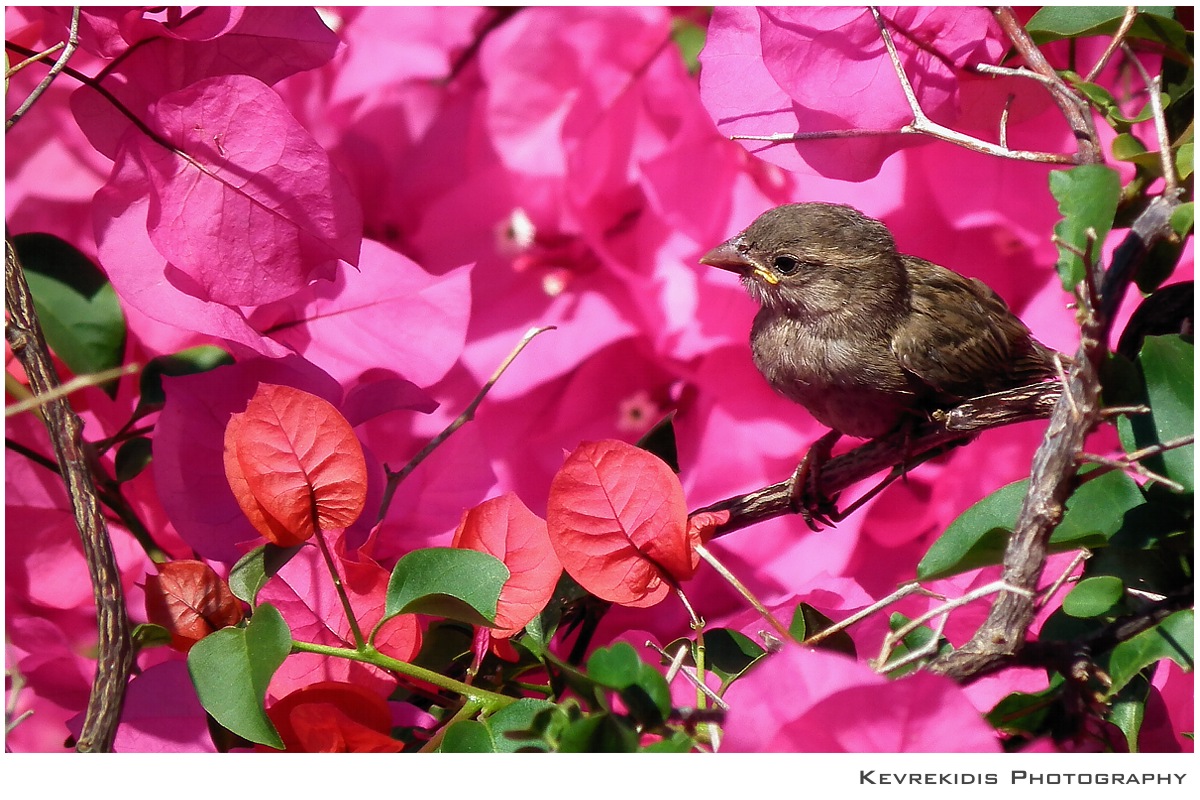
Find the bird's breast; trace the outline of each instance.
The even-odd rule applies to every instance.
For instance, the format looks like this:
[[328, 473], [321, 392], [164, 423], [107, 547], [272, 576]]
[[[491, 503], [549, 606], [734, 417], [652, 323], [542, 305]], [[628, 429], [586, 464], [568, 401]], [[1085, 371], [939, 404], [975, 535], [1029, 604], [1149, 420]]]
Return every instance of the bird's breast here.
[[776, 391], [803, 406], [822, 424], [852, 436], [869, 437], [884, 435], [897, 427], [904, 412], [914, 405], [912, 385], [891, 352], [885, 332], [873, 332], [867, 320], [856, 330], [849, 330], [847, 325], [826, 325], [763, 312], [757, 318], [750, 338], [755, 365]]

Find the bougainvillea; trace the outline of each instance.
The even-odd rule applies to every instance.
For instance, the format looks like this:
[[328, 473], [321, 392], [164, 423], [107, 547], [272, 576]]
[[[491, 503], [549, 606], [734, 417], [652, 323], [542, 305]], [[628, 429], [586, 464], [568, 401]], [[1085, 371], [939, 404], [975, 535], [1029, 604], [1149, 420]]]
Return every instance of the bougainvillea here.
[[[6, 8], [6, 216], [9, 274], [9, 405], [37, 395], [39, 373], [17, 298], [26, 283], [53, 364], [84, 427], [75, 465], [55, 460], [63, 425], [36, 403], [6, 418], [6, 748], [17, 752], [88, 748], [105, 724], [115, 751], [786, 751], [809, 752], [1192, 751], [1191, 9], [739, 8]], [[747, 342], [755, 307], [734, 278], [697, 261], [773, 205], [801, 201], [847, 202], [888, 225], [901, 249], [990, 284], [1043, 342], [1064, 353], [1063, 379], [1104, 383], [1086, 443], [1060, 469], [1066, 509], [1022, 587], [1001, 564], [1023, 500], [1055, 479], [1039, 471], [1050, 403], [1017, 425], [998, 425], [918, 466], [828, 530], [810, 530], [792, 474], [823, 428], [756, 373]], [[71, 468], [90, 474], [96, 519], [114, 554], [108, 584], [131, 620], [131, 665], [97, 639], [94, 548], [80, 544], [88, 505]], [[1016, 646], [969, 675], [946, 666], [971, 648], [997, 597], [1036, 597]], [[96, 666], [124, 687], [119, 718], [88, 713]], [[1098, 284], [1087, 272], [1131, 262], [1130, 225], [1157, 243], [1132, 273]], [[839, 485], [841, 509], [908, 455], [907, 440], [894, 459]], [[842, 441], [824, 475], [870, 459], [871, 443]]]

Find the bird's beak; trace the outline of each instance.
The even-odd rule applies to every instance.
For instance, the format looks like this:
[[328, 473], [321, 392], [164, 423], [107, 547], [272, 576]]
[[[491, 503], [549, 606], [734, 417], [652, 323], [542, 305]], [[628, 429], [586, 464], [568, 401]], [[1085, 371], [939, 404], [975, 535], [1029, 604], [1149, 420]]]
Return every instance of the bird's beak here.
[[752, 276], [774, 286], [778, 282], [778, 276], [748, 258], [744, 251], [744, 244], [742, 239], [739, 235], [714, 248], [701, 258], [699, 263], [720, 268], [746, 276]]

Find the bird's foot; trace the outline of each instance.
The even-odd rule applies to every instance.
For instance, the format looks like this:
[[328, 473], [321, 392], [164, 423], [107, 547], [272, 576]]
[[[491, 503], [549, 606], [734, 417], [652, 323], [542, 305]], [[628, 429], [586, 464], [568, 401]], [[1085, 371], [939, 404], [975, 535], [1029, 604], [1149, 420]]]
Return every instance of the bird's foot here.
[[839, 431], [832, 430], [816, 441], [809, 449], [789, 480], [789, 504], [793, 512], [800, 514], [811, 530], [818, 531], [825, 527], [831, 527], [845, 517], [836, 508], [837, 495], [831, 498], [824, 496], [819, 487], [820, 469], [829, 458], [834, 445], [842, 435]]

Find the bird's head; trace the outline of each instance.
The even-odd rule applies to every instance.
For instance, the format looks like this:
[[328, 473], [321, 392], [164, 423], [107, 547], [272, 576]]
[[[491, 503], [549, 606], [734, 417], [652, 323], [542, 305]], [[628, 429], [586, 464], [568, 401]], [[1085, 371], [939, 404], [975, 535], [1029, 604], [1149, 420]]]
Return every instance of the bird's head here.
[[750, 294], [764, 307], [792, 313], [824, 313], [844, 308], [848, 291], [861, 298], [890, 299], [904, 289], [906, 274], [890, 233], [884, 225], [848, 206], [823, 203], [799, 203], [780, 206], [761, 215], [745, 230], [707, 253], [699, 262], [738, 273]]

